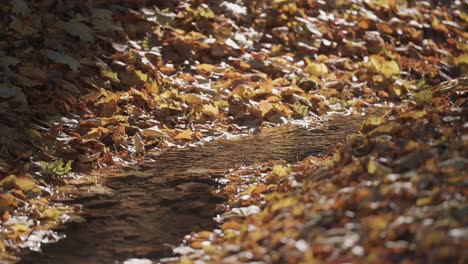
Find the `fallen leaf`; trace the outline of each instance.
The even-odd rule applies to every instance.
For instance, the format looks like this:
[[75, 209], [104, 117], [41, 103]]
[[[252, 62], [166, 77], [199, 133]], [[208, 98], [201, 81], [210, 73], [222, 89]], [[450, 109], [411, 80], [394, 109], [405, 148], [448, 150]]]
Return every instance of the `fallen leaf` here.
[[187, 129], [182, 132], [176, 135], [173, 139], [176, 140], [192, 140], [192, 138], [193, 132], [189, 129]]
[[51, 60], [56, 63], [61, 64], [67, 65], [72, 71], [77, 72], [78, 72], [81, 67], [82, 67], [81, 64], [72, 57], [68, 55], [54, 51], [50, 50], [44, 50], [44, 52], [50, 60]]
[[22, 177], [17, 179], [16, 179], [14, 183], [16, 187], [25, 192], [30, 191], [37, 187], [36, 183], [31, 179], [30, 178]]
[[75, 18], [63, 23], [62, 27], [68, 34], [72, 36], [79, 37], [81, 41], [93, 43], [95, 40], [94, 33], [92, 29], [82, 22]]

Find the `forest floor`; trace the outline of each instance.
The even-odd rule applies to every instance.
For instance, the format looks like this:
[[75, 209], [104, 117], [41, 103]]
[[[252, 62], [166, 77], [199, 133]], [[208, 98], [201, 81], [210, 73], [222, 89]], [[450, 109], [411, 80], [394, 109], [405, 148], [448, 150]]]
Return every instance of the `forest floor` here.
[[2, 30], [0, 34], [0, 183], [1, 259], [14, 262], [21, 248], [37, 249], [44, 243], [56, 241], [61, 236], [50, 230], [67, 220], [79, 207], [62, 206], [58, 201], [104, 192], [102, 170], [135, 166], [146, 155], [219, 137], [248, 132], [252, 128], [285, 124], [302, 119], [319, 122], [335, 115], [362, 116], [375, 111], [382, 114], [369, 116], [356, 132], [320, 157], [312, 156], [296, 163], [267, 163], [237, 169], [224, 176], [223, 192], [229, 199], [221, 208], [223, 221], [219, 228], [187, 235], [184, 245], [176, 249], [177, 261], [241, 262], [374, 263], [464, 263], [468, 260], [467, 169], [467, 77], [468, 54], [467, 7], [465, 1], [418, 1], [392, 0], [318, 1], [259, 0], [227, 1], [169, 1], [123, 0], [101, 1], [12, 0], [0, 7]]

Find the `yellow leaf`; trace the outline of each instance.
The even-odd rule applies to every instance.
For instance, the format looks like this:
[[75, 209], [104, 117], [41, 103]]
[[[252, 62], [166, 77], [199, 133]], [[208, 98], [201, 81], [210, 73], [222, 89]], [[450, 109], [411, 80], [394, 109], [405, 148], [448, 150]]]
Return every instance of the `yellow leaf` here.
[[204, 7], [200, 6], [197, 11], [198, 11], [198, 15], [204, 18], [214, 18], [215, 16], [214, 12], [208, 7]]
[[203, 248], [205, 254], [210, 255], [214, 255], [218, 254], [218, 250], [217, 247], [216, 247], [212, 245], [205, 245]]
[[24, 178], [15, 179], [15, 186], [25, 192], [29, 191], [37, 187], [36, 183], [31, 179], [22, 177]]
[[184, 99], [186, 103], [195, 105], [199, 105], [208, 100], [209, 100], [209, 98], [205, 96], [197, 94], [191, 93], [184, 95]]
[[219, 111], [217, 107], [210, 104], [204, 104], [202, 110], [203, 114], [204, 114], [210, 117], [217, 117], [219, 115]]
[[433, 98], [433, 95], [431, 91], [429, 90], [424, 90], [414, 95], [414, 99], [417, 104], [420, 104]]
[[213, 232], [209, 231], [201, 231], [197, 233], [197, 238], [200, 239], [209, 240], [210, 238], [213, 234]]
[[0, 194], [0, 213], [1, 213], [8, 210], [10, 207], [14, 207], [17, 206], [17, 202], [15, 198], [13, 195], [6, 193], [8, 194]]
[[371, 130], [384, 123], [385, 122], [385, 118], [381, 116], [369, 116], [362, 124], [360, 128], [360, 131], [364, 133], [365, 133]]
[[247, 62], [243, 61], [239, 61], [239, 67], [243, 70], [249, 70], [250, 68], [250, 66]]
[[51, 208], [44, 210], [42, 213], [42, 218], [49, 219], [55, 219], [59, 217], [60, 215], [60, 211], [56, 209], [52, 208]]
[[202, 249], [203, 247], [203, 245], [201, 241], [196, 240], [196, 241], [191, 242], [190, 247], [192, 247], [194, 249]]
[[23, 234], [29, 234], [31, 230], [30, 229], [29, 227], [23, 224], [15, 224], [12, 226], [12, 230], [16, 233]]
[[391, 78], [392, 76], [400, 73], [400, 69], [399, 66], [396, 61], [392, 60], [388, 61], [383, 57], [378, 55], [371, 55], [370, 58], [369, 62], [367, 65], [368, 69], [374, 72], [379, 73], [383, 75], [387, 78]]
[[221, 229], [224, 230], [230, 230], [228, 229], [234, 230], [238, 230], [242, 227], [241, 226], [238, 222], [234, 221], [230, 220], [232, 221], [228, 221], [222, 224]]
[[265, 184], [261, 184], [259, 185], [254, 189], [256, 190], [253, 190], [252, 194], [257, 195], [258, 195], [265, 192], [267, 190], [267, 186]]
[[272, 211], [274, 211], [278, 210], [282, 208], [290, 207], [297, 204], [297, 199], [293, 197], [289, 197], [280, 200], [271, 207]]
[[11, 189], [15, 187], [15, 185], [14, 184], [17, 179], [15, 175], [9, 175], [0, 181], [0, 186], [5, 189]]
[[368, 173], [372, 175], [373, 173], [374, 175], [377, 170], [377, 166], [378, 166], [375, 160], [371, 159], [372, 160], [369, 160], [367, 168]]
[[118, 74], [113, 72], [109, 70], [101, 70], [100, 72], [102, 76], [114, 82], [120, 82], [119, 77], [118, 79]]
[[146, 82], [148, 79], [148, 75], [143, 73], [143, 72], [139, 70], [135, 70], [135, 73], [138, 78], [143, 82]]
[[239, 194], [242, 195], [248, 195], [252, 193], [256, 188], [257, 186], [253, 184], [252, 183], [249, 187]]
[[409, 119], [418, 120], [426, 116], [427, 114], [426, 110], [424, 109], [420, 111], [411, 111], [400, 115], [400, 118], [405, 119]]
[[177, 135], [172, 139], [176, 140], [192, 140], [192, 138], [193, 132], [189, 129], [187, 129]]
[[197, 70], [198, 71], [204, 74], [210, 74], [213, 70], [215, 67], [214, 65], [208, 64], [201, 64], [196, 66]]
[[289, 172], [289, 168], [285, 166], [281, 165], [275, 165], [272, 170], [272, 172], [281, 177], [285, 177]]
[[323, 63], [315, 63], [311, 62], [305, 67], [304, 72], [305, 72], [314, 76], [320, 77], [328, 73], [329, 72], [327, 66]]
[[159, 87], [157, 82], [153, 80], [149, 83], [147, 83], [145, 87], [147, 91], [151, 94], [155, 94], [159, 92]]
[[421, 197], [423, 198], [419, 198], [416, 202], [416, 206], [424, 206], [429, 205], [431, 204], [433, 199], [431, 198], [433, 197]]

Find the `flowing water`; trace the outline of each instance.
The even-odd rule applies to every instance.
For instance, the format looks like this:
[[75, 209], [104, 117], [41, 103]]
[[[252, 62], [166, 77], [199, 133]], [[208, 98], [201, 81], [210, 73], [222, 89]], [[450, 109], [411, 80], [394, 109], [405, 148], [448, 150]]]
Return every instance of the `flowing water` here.
[[42, 253], [31, 254], [23, 259], [22, 263], [115, 263], [130, 258], [142, 258], [157, 259], [172, 255], [171, 246], [179, 245], [185, 235], [193, 231], [210, 230], [216, 226], [211, 217], [216, 215], [215, 206], [223, 200], [213, 193], [216, 187], [213, 178], [222, 176], [226, 170], [237, 165], [274, 160], [282, 160], [293, 162], [312, 154], [318, 154], [328, 147], [339, 142], [351, 131], [355, 131], [360, 122], [355, 119], [341, 118], [320, 129], [307, 129], [303, 127], [290, 125], [262, 130], [258, 133], [234, 140], [219, 140], [192, 148], [170, 150], [156, 157], [151, 157], [154, 161], [145, 163], [136, 173], [126, 173], [126, 177], [109, 178], [105, 185], [115, 191], [114, 195], [96, 197], [80, 200], [86, 211], [86, 223], [69, 225], [64, 231], [66, 238], [56, 243], [45, 246]]

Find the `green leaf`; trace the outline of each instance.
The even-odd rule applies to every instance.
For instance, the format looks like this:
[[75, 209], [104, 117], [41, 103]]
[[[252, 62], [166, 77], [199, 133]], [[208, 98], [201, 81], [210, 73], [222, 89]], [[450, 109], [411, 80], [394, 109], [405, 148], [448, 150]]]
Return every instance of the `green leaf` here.
[[214, 13], [209, 7], [203, 8], [204, 7], [199, 7], [197, 11], [198, 11], [199, 16], [206, 18], [213, 18], [215, 17]]
[[71, 166], [72, 162], [71, 160], [67, 162], [64, 167], [64, 163], [62, 159], [60, 159], [50, 162], [45, 162], [41, 161], [42, 173], [45, 175], [63, 175], [67, 173], [71, 170]]

